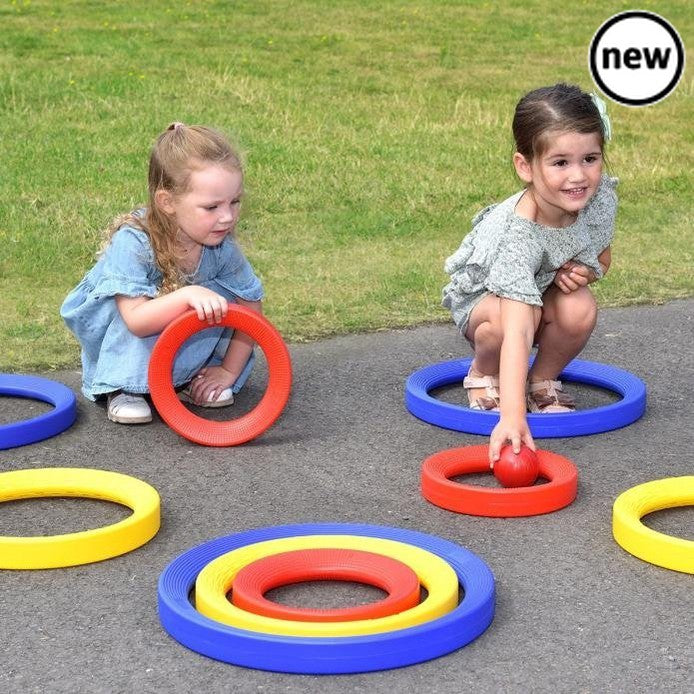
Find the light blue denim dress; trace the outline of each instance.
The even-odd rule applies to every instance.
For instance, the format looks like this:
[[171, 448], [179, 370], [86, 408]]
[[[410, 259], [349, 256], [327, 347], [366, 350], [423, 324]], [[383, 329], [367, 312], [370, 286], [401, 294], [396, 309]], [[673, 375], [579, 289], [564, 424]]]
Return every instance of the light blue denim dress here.
[[[148, 236], [144, 231], [125, 225], [117, 231], [96, 264], [66, 298], [60, 310], [61, 315], [81, 344], [82, 376], [82, 391], [88, 399], [95, 400], [98, 396], [119, 390], [135, 393], [148, 393], [148, 368], [150, 355], [159, 334], [141, 338], [130, 332], [123, 321], [115, 303], [115, 295], [156, 297], [162, 276], [156, 265]], [[238, 298], [250, 301], [262, 300], [263, 287], [251, 266], [233, 239], [227, 237], [219, 246], [203, 248], [198, 268], [188, 279], [188, 283], [205, 287], [233, 302]], [[220, 364], [225, 355], [233, 331], [223, 327], [212, 327], [196, 333], [183, 344], [174, 361], [172, 379], [175, 387], [186, 385], [203, 366]], [[251, 372], [254, 360], [253, 354], [232, 389], [235, 393], [241, 389]]]

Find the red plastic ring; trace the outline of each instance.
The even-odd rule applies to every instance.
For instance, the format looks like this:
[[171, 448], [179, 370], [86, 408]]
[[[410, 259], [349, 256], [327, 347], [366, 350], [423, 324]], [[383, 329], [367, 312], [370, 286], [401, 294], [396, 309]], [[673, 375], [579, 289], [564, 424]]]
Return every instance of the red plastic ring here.
[[[391, 557], [359, 550], [317, 548], [277, 553], [248, 564], [239, 571], [232, 584], [231, 601], [236, 607], [259, 615], [281, 619], [314, 622], [336, 622], [379, 618], [393, 615], [416, 606], [419, 602], [420, 586], [418, 576], [409, 566]], [[292, 607], [273, 602], [265, 598], [264, 594], [271, 589], [295, 583], [321, 580], [351, 581], [376, 586], [389, 594], [385, 599], [369, 604], [346, 608], [322, 609]]]
[[450, 478], [469, 473], [490, 473], [487, 445], [480, 445], [445, 450], [432, 455], [423, 462], [421, 477], [421, 488], [424, 498], [436, 505], [449, 510], [472, 515], [495, 517], [513, 517], [537, 515], [554, 511], [569, 505], [576, 498], [578, 473], [574, 464], [566, 458], [548, 451], [538, 450], [537, 455], [540, 468], [539, 476], [550, 481], [546, 484], [514, 488], [490, 488], [453, 482]]
[[175, 356], [181, 345], [195, 333], [210, 327], [208, 323], [199, 319], [195, 311], [189, 311], [170, 323], [162, 333], [156, 342], [150, 358], [148, 379], [152, 401], [161, 417], [175, 432], [196, 443], [211, 446], [232, 446], [244, 443], [258, 436], [272, 425], [279, 416], [288, 401], [292, 379], [291, 364], [288, 350], [279, 332], [259, 313], [238, 305], [232, 305], [219, 325], [233, 328], [246, 334], [256, 341], [265, 354], [268, 370], [268, 381], [266, 390], [260, 402], [249, 412], [235, 419], [224, 422], [212, 421], [195, 415], [181, 403], [173, 387], [171, 375]]

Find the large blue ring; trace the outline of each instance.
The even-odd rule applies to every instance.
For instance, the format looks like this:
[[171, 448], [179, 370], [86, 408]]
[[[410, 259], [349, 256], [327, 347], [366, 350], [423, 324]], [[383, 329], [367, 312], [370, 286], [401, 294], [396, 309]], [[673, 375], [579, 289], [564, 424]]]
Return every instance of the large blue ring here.
[[0, 449], [6, 449], [29, 444], [57, 435], [71, 426], [75, 421], [77, 413], [75, 393], [62, 383], [39, 377], [7, 374], [0, 374], [0, 395], [11, 396], [40, 400], [53, 405], [54, 409], [36, 417], [0, 426]]
[[[575, 359], [559, 374], [561, 380], [606, 388], [619, 394], [622, 399], [617, 402], [595, 408], [567, 413], [543, 414], [528, 414], [527, 419], [532, 435], [538, 438], [551, 438], [587, 435], [613, 430], [629, 425], [644, 414], [646, 406], [646, 385], [631, 373], [615, 367], [594, 362]], [[408, 378], [405, 388], [405, 404], [410, 413], [422, 420], [443, 428], [474, 434], [489, 435], [500, 418], [498, 412], [474, 410], [464, 406], [435, 399], [428, 393], [437, 388], [456, 383], [461, 383], [468, 372], [472, 358], [437, 363], [417, 371]]]
[[[495, 586], [493, 574], [487, 565], [472, 552], [451, 542], [420, 532], [374, 525], [336, 524], [300, 524], [257, 529], [215, 539], [185, 552], [170, 563], [160, 576], [158, 587], [159, 614], [162, 625], [173, 638], [194, 651], [218, 660], [251, 668], [289, 673], [320, 674], [354, 673], [396, 668], [435, 658], [464, 646], [484, 632], [493, 620], [495, 605]], [[350, 637], [293, 637], [253, 632], [221, 624], [198, 613], [190, 603], [189, 596], [198, 574], [206, 564], [223, 554], [246, 545], [272, 539], [314, 534], [343, 534], [391, 539], [420, 547], [442, 557], [456, 571], [465, 596], [455, 609], [443, 616], [421, 625], [378, 634]]]

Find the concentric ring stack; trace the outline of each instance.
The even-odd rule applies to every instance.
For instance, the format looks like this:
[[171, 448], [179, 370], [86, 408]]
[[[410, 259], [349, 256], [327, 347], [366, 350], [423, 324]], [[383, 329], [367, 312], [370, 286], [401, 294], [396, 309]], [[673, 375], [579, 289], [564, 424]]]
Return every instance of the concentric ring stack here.
[[[372, 525], [348, 524], [300, 524], [257, 529], [218, 538], [187, 551], [170, 563], [160, 577], [158, 589], [159, 616], [165, 629], [177, 641], [195, 651], [221, 661], [252, 668], [289, 673], [318, 674], [356, 673], [400, 667], [442, 656], [469, 643], [485, 631], [494, 617], [495, 589], [493, 573], [481, 559], [467, 549], [446, 540], [415, 531]], [[414, 571], [427, 595], [413, 607], [377, 618], [340, 621], [304, 621], [271, 617], [241, 609], [233, 604], [234, 579], [239, 572], [274, 555], [314, 549], [369, 551], [402, 563]], [[189, 598], [195, 591], [195, 607]]]

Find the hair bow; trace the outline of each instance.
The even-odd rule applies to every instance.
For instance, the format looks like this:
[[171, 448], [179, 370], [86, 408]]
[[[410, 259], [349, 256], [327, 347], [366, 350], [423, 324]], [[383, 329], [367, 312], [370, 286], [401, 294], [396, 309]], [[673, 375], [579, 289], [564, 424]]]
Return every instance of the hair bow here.
[[606, 102], [595, 93], [591, 91], [590, 96], [599, 113], [601, 119], [604, 139], [607, 141], [611, 140], [612, 133], [611, 122], [607, 112], [607, 107]]

